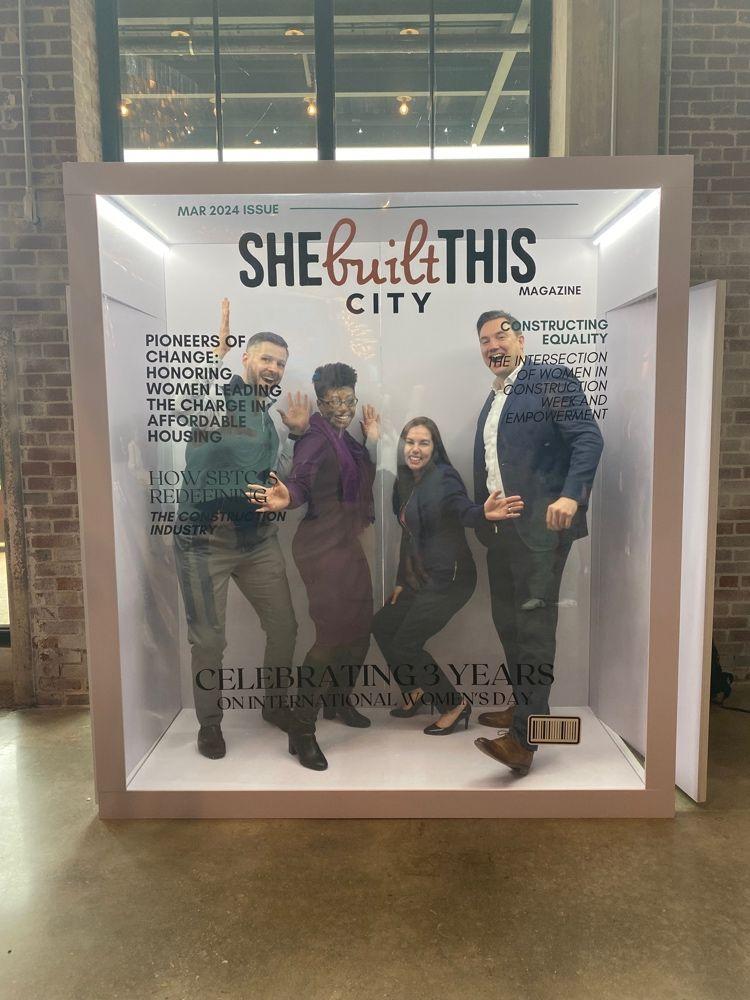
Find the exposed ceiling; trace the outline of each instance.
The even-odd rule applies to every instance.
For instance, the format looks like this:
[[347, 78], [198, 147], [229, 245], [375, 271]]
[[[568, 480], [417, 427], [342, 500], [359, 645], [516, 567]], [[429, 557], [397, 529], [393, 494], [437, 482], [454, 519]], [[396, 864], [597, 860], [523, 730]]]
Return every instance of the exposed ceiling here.
[[[216, 145], [214, 45], [210, 4], [203, 2], [171, 3], [165, 1], [123, 0], [118, 5], [124, 140], [125, 147], [207, 148]], [[315, 147], [315, 67], [313, 2], [247, 3], [222, 1], [219, 29], [222, 111], [225, 147], [306, 148]], [[336, 139], [340, 146], [426, 146], [429, 142], [429, 4], [425, 2], [338, 2], [335, 8]], [[529, 38], [529, 0], [469, 0], [465, 3], [436, 3], [435, 72], [436, 145], [516, 145], [528, 142]]]

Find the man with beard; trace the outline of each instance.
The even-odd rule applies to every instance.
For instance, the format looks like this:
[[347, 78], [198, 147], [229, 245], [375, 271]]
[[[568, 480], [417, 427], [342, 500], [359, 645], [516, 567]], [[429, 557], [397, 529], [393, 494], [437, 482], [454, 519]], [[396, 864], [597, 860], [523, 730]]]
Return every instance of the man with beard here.
[[588, 534], [586, 512], [604, 442], [579, 381], [569, 369], [561, 369], [553, 380], [524, 359], [524, 336], [517, 332], [521, 325], [507, 312], [495, 310], [483, 313], [476, 323], [481, 356], [494, 377], [492, 389], [479, 416], [474, 451], [475, 501], [482, 504], [493, 491], [520, 495], [526, 505], [520, 519], [495, 525], [485, 524], [476, 533], [486, 548], [493, 620], [504, 651], [512, 682], [515, 705], [502, 711], [481, 714], [478, 722], [509, 731], [495, 740], [480, 738], [474, 742], [479, 750], [519, 774], [527, 774], [537, 749], [527, 741], [528, 717], [549, 714], [549, 697], [555, 659], [559, 590], [564, 567], [573, 542]]
[[[264, 332], [249, 337], [242, 358], [243, 374], [218, 387], [224, 421], [216, 440], [193, 440], [186, 447], [185, 480], [191, 499], [180, 504], [181, 523], [192, 525], [191, 533], [175, 534], [176, 561], [188, 626], [195, 707], [200, 728], [197, 743], [200, 754], [212, 759], [224, 757], [226, 749], [221, 727], [223, 713], [218, 704], [218, 679], [226, 642], [225, 628], [228, 587], [231, 578], [255, 611], [266, 636], [264, 667], [289, 668], [292, 664], [297, 629], [283, 555], [278, 542], [276, 525], [254, 510], [244, 493], [249, 482], [267, 483], [271, 470], [282, 472], [291, 465], [292, 443], [287, 443], [280, 454], [278, 433], [269, 412], [277, 397], [289, 354], [285, 340], [276, 333]], [[287, 409], [279, 413], [293, 440], [307, 429], [310, 407], [306, 395], [288, 396]], [[262, 716], [286, 732], [289, 714], [280, 694], [267, 687]], [[229, 302], [224, 298], [217, 359], [222, 360], [229, 349]]]

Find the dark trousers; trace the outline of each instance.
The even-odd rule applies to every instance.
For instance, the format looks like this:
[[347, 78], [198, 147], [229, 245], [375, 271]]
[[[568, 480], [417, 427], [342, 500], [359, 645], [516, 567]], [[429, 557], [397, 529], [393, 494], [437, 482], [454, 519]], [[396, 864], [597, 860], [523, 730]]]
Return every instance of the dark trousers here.
[[504, 650], [506, 665], [511, 678], [516, 704], [513, 719], [513, 731], [516, 738], [527, 749], [536, 749], [525, 740], [529, 715], [549, 715], [549, 698], [554, 670], [560, 582], [571, 545], [568, 539], [558, 536], [556, 547], [537, 552], [528, 547], [513, 525], [501, 525], [487, 552], [487, 560], [493, 621]]
[[468, 601], [476, 586], [476, 571], [472, 561], [445, 590], [423, 589], [417, 592], [406, 586], [394, 604], [387, 603], [374, 617], [373, 633], [394, 678], [404, 694], [420, 688], [424, 693], [424, 701], [434, 704], [440, 715], [459, 704], [462, 697], [442, 669], [424, 647], [427, 640], [441, 630], [448, 622]]
[[314, 734], [316, 730], [316, 721], [322, 704], [332, 707], [346, 705], [355, 685], [369, 647], [370, 637], [368, 635], [348, 644], [337, 646], [326, 646], [316, 643], [304, 657], [302, 679], [295, 693], [296, 701], [289, 724], [289, 732], [299, 734]]

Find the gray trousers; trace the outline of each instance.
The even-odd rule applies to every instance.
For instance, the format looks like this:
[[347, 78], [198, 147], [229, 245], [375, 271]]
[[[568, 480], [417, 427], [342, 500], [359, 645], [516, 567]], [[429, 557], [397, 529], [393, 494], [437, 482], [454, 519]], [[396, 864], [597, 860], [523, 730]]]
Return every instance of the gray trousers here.
[[[220, 670], [226, 645], [226, 609], [229, 580], [233, 580], [258, 615], [266, 640], [263, 667], [288, 668], [292, 665], [297, 629], [283, 555], [275, 533], [248, 549], [238, 547], [234, 527], [219, 527], [196, 545], [194, 538], [175, 535], [175, 552], [179, 581], [186, 613], [196, 714], [200, 725], [219, 724], [224, 714], [217, 702], [222, 693], [217, 687], [205, 691], [207, 674], [203, 674], [204, 688], [196, 682], [200, 671]], [[278, 689], [266, 688], [265, 696], [278, 695]], [[241, 665], [255, 667], [251, 657], [252, 651], [248, 649], [248, 662]], [[276, 708], [279, 702], [273, 697], [271, 704]]]

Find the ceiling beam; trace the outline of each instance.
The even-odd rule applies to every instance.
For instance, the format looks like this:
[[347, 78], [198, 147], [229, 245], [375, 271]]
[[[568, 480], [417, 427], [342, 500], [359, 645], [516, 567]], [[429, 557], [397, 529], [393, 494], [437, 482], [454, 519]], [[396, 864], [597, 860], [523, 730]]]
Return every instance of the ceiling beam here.
[[[226, 15], [218, 17], [220, 25], [231, 25], [259, 27], [313, 25], [315, 19], [311, 16], [237, 16]], [[354, 15], [335, 15], [336, 25], [389, 24], [400, 25], [429, 24], [429, 14], [404, 13], [397, 16], [368, 14]], [[184, 24], [190, 26], [212, 28], [212, 17], [186, 17], [176, 14], [174, 16], [142, 17], [120, 17], [117, 24], [122, 28], [159, 26], [172, 27]], [[441, 14], [435, 15], [438, 26], [443, 23], [464, 25], [474, 23], [486, 23], [512, 21], [515, 16], [510, 12], [493, 12], [491, 13]]]
[[[489, 88], [472, 137], [472, 144], [481, 144], [505, 84], [511, 71], [515, 56], [515, 52], [507, 49], [502, 52], [494, 78]], [[528, 32], [530, 16], [530, 0], [522, 0], [518, 12], [510, 29], [511, 33], [528, 38]]]
[[[123, 93], [121, 98], [135, 101], [164, 100], [210, 100], [215, 96], [213, 91], [172, 94], [167, 92]], [[262, 99], [267, 100], [302, 99], [314, 96], [311, 91], [297, 91], [293, 92], [223, 92], [222, 97], [226, 100], [241, 100]], [[404, 94], [404, 89], [394, 91], [337, 91], [336, 98], [347, 99], [396, 98]], [[436, 97], [485, 97], [486, 90], [436, 90]], [[528, 88], [503, 91], [503, 97], [527, 97], [529, 93]], [[413, 98], [428, 98], [429, 91], [412, 91], [408, 94]]]
[[[529, 51], [530, 35], [519, 31], [512, 33], [502, 32], [472, 36], [458, 34], [448, 35], [444, 33], [436, 38], [436, 52], [441, 53], [512, 53]], [[337, 36], [335, 46], [337, 56], [346, 54], [427, 55], [427, 39], [379, 34], [359, 36]], [[120, 48], [123, 55], [181, 58], [188, 59], [212, 55], [212, 45], [208, 36], [203, 39], [178, 39], [186, 44], [165, 45], [164, 39], [131, 38], [126, 35], [120, 37]], [[314, 54], [314, 38], [288, 38], [281, 37], [252, 42], [241, 38], [235, 39], [224, 37], [221, 44], [221, 55], [293, 55]], [[188, 40], [195, 46], [205, 40], [206, 51], [193, 56], [188, 53]]]

